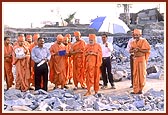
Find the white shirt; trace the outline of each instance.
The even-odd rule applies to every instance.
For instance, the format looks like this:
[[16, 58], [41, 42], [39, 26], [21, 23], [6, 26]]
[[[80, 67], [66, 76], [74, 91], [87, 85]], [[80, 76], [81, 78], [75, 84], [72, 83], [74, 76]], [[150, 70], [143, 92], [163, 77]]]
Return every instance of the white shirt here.
[[[104, 45], [102, 42], [100, 45], [102, 49], [102, 57], [110, 57], [113, 50], [113, 48], [112, 43], [106, 42]], [[108, 47], [105, 46], [106, 43], [108, 44]]]
[[126, 50], [129, 54], [129, 50], [131, 49], [131, 42], [134, 41], [134, 38], [130, 38], [132, 39], [129, 39]]

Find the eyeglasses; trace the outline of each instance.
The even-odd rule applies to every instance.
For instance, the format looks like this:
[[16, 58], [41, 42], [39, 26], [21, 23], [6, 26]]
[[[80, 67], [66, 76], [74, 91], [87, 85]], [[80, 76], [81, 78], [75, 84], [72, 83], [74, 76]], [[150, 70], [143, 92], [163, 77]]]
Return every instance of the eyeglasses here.
[[105, 38], [107, 37], [103, 37], [101, 38]]

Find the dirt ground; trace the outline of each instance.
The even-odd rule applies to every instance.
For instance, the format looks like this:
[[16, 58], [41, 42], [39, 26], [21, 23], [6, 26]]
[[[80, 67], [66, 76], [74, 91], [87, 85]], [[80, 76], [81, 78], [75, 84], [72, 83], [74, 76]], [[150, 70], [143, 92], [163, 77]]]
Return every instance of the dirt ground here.
[[[99, 91], [98, 93], [113, 95], [119, 95], [128, 94], [134, 90], [131, 87], [130, 89], [131, 83], [131, 81], [127, 79], [125, 79], [119, 82], [115, 82], [116, 89], [110, 89], [110, 84], [108, 84], [108, 88], [107, 89], [103, 89], [102, 91], [101, 86], [101, 85], [99, 87]], [[144, 93], [150, 89], [153, 88], [153, 89], [158, 91], [162, 90], [166, 91], [166, 80], [162, 78], [160, 79], [151, 79], [147, 78], [146, 81], [146, 83], [143, 91]], [[87, 90], [86, 89], [82, 89], [80, 86], [80, 84], [78, 84], [79, 88], [78, 90], [74, 90], [75, 93], [81, 93], [79, 94], [83, 95], [85, 94]], [[49, 91], [53, 90], [54, 86], [54, 84], [50, 83], [50, 80], [48, 83], [48, 91]], [[73, 84], [71, 85], [67, 85], [71, 91], [72, 89], [73, 91], [74, 86]], [[94, 94], [94, 91], [92, 86], [91, 92], [92, 90], [92, 94]], [[100, 84], [102, 84], [104, 83], [102, 82], [104, 81], [100, 80]], [[4, 84], [4, 88], [6, 89], [6, 84]], [[15, 88], [14, 84], [11, 88]], [[30, 91], [33, 92], [33, 90]]]
[[[123, 80], [119, 82], [115, 82], [116, 89], [110, 89], [110, 84], [108, 84], [108, 88], [107, 89], [103, 89], [102, 91], [101, 86], [99, 86], [100, 89], [98, 93], [100, 93], [112, 95], [119, 95], [128, 94], [134, 90], [131, 87], [130, 89], [131, 83], [131, 81], [127, 79], [125, 80]], [[150, 89], [153, 88], [153, 89], [158, 91], [163, 90], [165, 91], [166, 89], [166, 84], [164, 79], [148, 79], [147, 77], [146, 82], [146, 84], [143, 91], [144, 93]], [[83, 95], [85, 94], [87, 90], [85, 89], [80, 88], [80, 86], [78, 83], [79, 89], [74, 91], [75, 93], [79, 93]], [[49, 91], [53, 89], [54, 85], [50, 83], [49, 84]], [[69, 89], [73, 89], [74, 87], [74, 85], [66, 85], [69, 86]], [[91, 92], [92, 90], [92, 94], [94, 94], [94, 91], [92, 87]], [[100, 84], [104, 83], [102, 82], [104, 81], [100, 80]]]

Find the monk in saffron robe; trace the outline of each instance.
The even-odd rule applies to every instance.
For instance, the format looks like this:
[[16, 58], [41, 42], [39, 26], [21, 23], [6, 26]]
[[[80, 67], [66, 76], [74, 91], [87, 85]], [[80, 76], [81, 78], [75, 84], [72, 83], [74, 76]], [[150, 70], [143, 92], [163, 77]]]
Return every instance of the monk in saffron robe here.
[[65, 56], [66, 60], [65, 65], [66, 63], [66, 75], [67, 79], [66, 84], [68, 83], [69, 75], [69, 57], [70, 47], [68, 45], [68, 37], [64, 37], [63, 39], [63, 43], [65, 46], [65, 50], [66, 48], [67, 55]]
[[73, 79], [75, 87], [74, 89], [75, 91], [78, 87], [78, 84], [79, 82], [82, 88], [86, 88], [86, 79], [84, 75], [85, 68], [84, 67], [84, 59], [85, 61], [84, 57], [85, 59], [84, 53], [86, 44], [84, 40], [81, 39], [81, 35], [79, 31], [75, 31], [77, 32], [74, 32], [74, 35], [76, 39], [76, 42], [72, 45], [71, 49], [70, 54], [73, 55]]
[[61, 88], [64, 88], [66, 84], [67, 79], [66, 72], [66, 55], [62, 55], [61, 56], [60, 51], [63, 51], [63, 49], [66, 53], [66, 48], [64, 44], [62, 43], [63, 41], [63, 37], [60, 33], [58, 36], [57, 34], [57, 41], [50, 47], [50, 51], [52, 59], [52, 62], [51, 62], [53, 66], [52, 68], [50, 67], [51, 72], [53, 72], [52, 76], [50, 77], [54, 77], [53, 78], [51, 82], [55, 84], [55, 88], [58, 88], [59, 85], [61, 85]]
[[99, 89], [100, 73], [100, 67], [102, 63], [102, 50], [101, 46], [97, 43], [96, 42], [96, 35], [94, 34], [89, 34], [89, 44], [87, 44], [85, 51], [85, 74], [86, 78], [87, 92], [83, 95], [86, 96], [91, 94], [91, 93], [90, 89], [93, 85], [94, 87], [95, 94], [97, 94]]
[[[24, 44], [25, 44], [25, 47], [27, 47], [29, 49], [29, 52], [31, 53], [31, 51], [30, 51], [30, 47], [32, 43], [32, 35], [26, 35], [26, 40]], [[29, 67], [30, 67], [30, 71], [31, 71], [31, 59], [30, 59], [30, 62], [29, 62], [30, 66]], [[31, 77], [30, 77], [31, 80]], [[31, 89], [31, 86], [30, 89]], [[31, 58], [31, 57], [30, 57]], [[30, 80], [29, 80], [30, 81]]]
[[26, 41], [28, 42], [28, 46], [30, 46], [32, 43], [32, 35], [26, 35]]
[[[73, 77], [73, 56], [72, 55], [68, 55], [68, 76], [67, 74], [68, 78], [68, 84], [72, 84], [71, 80]], [[67, 44], [68, 52], [69, 53], [72, 46], [71, 39], [71, 35], [69, 34], [67, 34], [64, 36], [68, 38], [68, 43], [66, 40]], [[64, 45], [66, 45], [65, 42]]]
[[12, 59], [13, 47], [10, 43], [10, 37], [4, 37], [4, 77], [7, 85], [7, 89], [9, 89], [13, 84], [14, 76], [13, 78], [12, 69]]
[[133, 31], [133, 35], [134, 41], [131, 42], [131, 46], [130, 53], [134, 53], [133, 62], [133, 92], [130, 93], [133, 94], [142, 94], [142, 91], [145, 85], [146, 79], [146, 67], [147, 63], [150, 53], [150, 49], [151, 49], [149, 44], [147, 40], [146, 39], [141, 37], [142, 33], [141, 30], [137, 29], [134, 29]]
[[30, 71], [29, 67], [30, 55], [28, 48], [24, 46], [25, 38], [24, 36], [19, 36], [18, 39], [18, 44], [19, 45], [15, 46], [13, 56], [14, 57], [13, 64], [14, 65], [16, 66], [16, 84], [15, 88], [20, 90], [23, 91], [27, 91], [29, 88], [29, 84], [28, 80], [30, 79]]
[[[25, 40], [24, 42], [24, 46], [27, 47], [29, 47], [29, 43]], [[18, 41], [16, 41], [15, 43], [14, 41], [13, 48], [18, 45]], [[25, 37], [24, 34], [19, 34], [19, 36]]]
[[[34, 76], [34, 66], [35, 62], [31, 59], [30, 65], [31, 65], [30, 69], [31, 73], [31, 76], [29, 80], [29, 84], [32, 84], [33, 87], [35, 85], [34, 81], [35, 83]], [[29, 47], [30, 53], [31, 53], [33, 48], [37, 45], [38, 45], [38, 42], [37, 41], [40, 36], [40, 35], [36, 33], [36, 34], [33, 35], [33, 41]], [[42, 83], [41, 82], [41, 84], [42, 84]]]

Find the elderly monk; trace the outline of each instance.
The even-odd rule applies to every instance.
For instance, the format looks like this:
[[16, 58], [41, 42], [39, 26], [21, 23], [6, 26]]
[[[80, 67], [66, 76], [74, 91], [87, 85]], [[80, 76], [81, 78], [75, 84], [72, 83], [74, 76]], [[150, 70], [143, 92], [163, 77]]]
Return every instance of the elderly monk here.
[[75, 91], [78, 87], [78, 84], [79, 82], [82, 88], [86, 88], [86, 79], [84, 75], [85, 68], [84, 67], [84, 61], [85, 59], [84, 52], [86, 44], [84, 40], [81, 39], [81, 33], [79, 31], [75, 31], [77, 32], [74, 32], [74, 37], [76, 38], [76, 42], [72, 45], [70, 52], [71, 55], [73, 55], [73, 79], [75, 87], [74, 89]]
[[25, 38], [24, 36], [19, 36], [18, 39], [18, 44], [19, 45], [15, 46], [13, 56], [14, 57], [13, 64], [14, 65], [16, 66], [16, 84], [15, 88], [20, 90], [23, 91], [27, 91], [29, 88], [29, 84], [28, 80], [30, 77], [30, 70], [29, 65], [30, 67], [29, 63], [30, 59], [30, 54], [28, 48], [24, 46]]
[[95, 94], [97, 94], [99, 89], [100, 72], [100, 68], [102, 61], [102, 50], [101, 46], [97, 43], [96, 42], [96, 35], [94, 34], [89, 34], [89, 44], [87, 44], [85, 51], [85, 73], [86, 79], [87, 91], [84, 95], [86, 96], [91, 94], [90, 89], [93, 85], [94, 87]]
[[133, 35], [134, 41], [131, 42], [131, 47], [129, 52], [132, 53], [134, 53], [133, 62], [133, 92], [130, 93], [133, 94], [142, 94], [143, 87], [145, 86], [146, 78], [146, 67], [147, 63], [150, 53], [150, 49], [151, 49], [149, 44], [147, 40], [146, 39], [141, 37], [142, 33], [141, 30], [137, 29], [134, 29], [133, 31]]
[[12, 59], [13, 47], [10, 43], [10, 37], [4, 37], [4, 77], [6, 81], [7, 87], [8, 90], [13, 84], [14, 76], [13, 78], [12, 69]]
[[[24, 46], [27, 47], [29, 47], [29, 43], [25, 40], [24, 42]], [[18, 41], [15, 41], [13, 44], [13, 48], [18, 45]], [[17, 35], [19, 36], [26, 37], [24, 36], [26, 35], [22, 34]]]
[[[68, 57], [69, 64], [68, 62], [68, 84], [72, 84], [71, 80], [73, 77], [73, 57], [74, 56], [70, 55]], [[67, 47], [68, 47], [68, 51], [69, 53], [72, 46], [71, 39], [71, 35], [69, 34], [67, 34], [64, 36], [68, 38], [68, 42]], [[66, 45], [65, 43], [64, 45]]]
[[66, 68], [66, 59], [67, 61], [66, 55], [60, 55], [60, 53], [58, 52], [65, 50], [66, 52], [66, 48], [65, 45], [61, 42], [63, 42], [63, 37], [61, 34], [57, 35], [57, 41], [50, 47], [50, 51], [52, 59], [52, 67], [50, 67], [51, 72], [53, 72], [52, 76], [50, 77], [53, 77], [53, 81], [50, 81], [55, 84], [55, 88], [53, 89], [58, 88], [59, 85], [61, 85], [61, 88], [65, 88], [63, 87], [68, 88], [64, 85], [66, 85], [67, 78], [66, 74], [67, 76], [66, 71], [67, 73]]
[[[33, 86], [35, 85], [34, 81], [35, 83], [34, 76], [34, 62], [31, 58], [30, 66], [31, 65], [30, 69], [31, 71], [31, 76], [29, 80], [29, 84]], [[31, 54], [33, 48], [37, 45], [38, 45], [38, 42], [37, 41], [40, 36], [38, 33], [35, 33], [33, 36], [33, 41], [31, 45], [30, 44], [29, 49]]]

